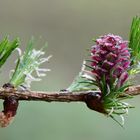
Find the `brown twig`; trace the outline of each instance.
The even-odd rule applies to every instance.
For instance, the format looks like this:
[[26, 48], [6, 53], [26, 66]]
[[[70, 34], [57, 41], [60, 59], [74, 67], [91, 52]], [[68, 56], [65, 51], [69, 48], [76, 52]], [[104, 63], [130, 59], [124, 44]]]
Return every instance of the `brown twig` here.
[[16, 96], [17, 98], [17, 100], [34, 101], [43, 101], [50, 102], [54, 101], [61, 102], [68, 102], [79, 101], [83, 101], [84, 97], [87, 93], [88, 92], [76, 92], [72, 93], [67, 91], [63, 92], [50, 92], [34, 91], [25, 91], [21, 90], [5, 89], [1, 88], [0, 91], [0, 99], [5, 99], [7, 97], [12, 96]]
[[[7, 89], [3, 88], [0, 88], [0, 99], [4, 99], [10, 96], [14, 96], [18, 99], [16, 100], [34, 101], [43, 101], [50, 102], [54, 101], [61, 102], [84, 102], [85, 100], [86, 95], [89, 94], [89, 91], [72, 92], [67, 91], [59, 92], [49, 92], [33, 91], [16, 90], [15, 90], [11, 88]], [[125, 93], [125, 94], [132, 95], [132, 96], [139, 95], [140, 93], [140, 85], [136, 86], [129, 87]], [[92, 91], [92, 93], [96, 93], [99, 91]], [[123, 96], [125, 95], [120, 95]]]
[[[4, 88], [0, 88], [0, 99], [2, 99], [4, 100], [3, 105], [3, 110], [4, 111], [0, 112], [0, 126], [5, 127], [9, 125], [14, 118], [16, 114], [18, 106], [18, 102], [21, 101], [43, 101], [50, 102], [54, 101], [61, 102], [82, 102], [86, 103], [87, 107], [91, 109], [99, 112], [105, 114], [107, 114], [106, 110], [104, 109], [102, 100], [101, 95], [99, 91], [89, 91], [71, 92], [67, 91], [59, 92], [49, 92], [31, 91], [17, 90], [13, 87], [10, 85], [6, 84], [2, 87]], [[133, 96], [138, 95], [140, 94], [140, 84], [139, 86], [135, 86], [129, 87], [125, 93], [121, 95], [121, 97], [125, 97], [127, 95], [125, 94]]]

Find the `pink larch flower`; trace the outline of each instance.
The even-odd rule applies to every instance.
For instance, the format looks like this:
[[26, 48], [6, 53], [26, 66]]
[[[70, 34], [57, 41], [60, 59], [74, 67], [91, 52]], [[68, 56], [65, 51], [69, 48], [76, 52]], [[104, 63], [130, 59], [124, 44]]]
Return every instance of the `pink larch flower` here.
[[102, 36], [98, 39], [96, 39], [96, 45], [92, 46], [91, 52], [91, 56], [92, 62], [91, 61], [92, 72], [99, 87], [102, 92], [103, 88], [102, 90], [102, 84], [104, 84], [104, 83], [111, 88], [114, 84], [115, 82], [116, 84], [115, 88], [120, 88], [128, 78], [128, 73], [127, 71], [130, 66], [130, 53], [129, 53], [127, 41], [125, 41], [119, 36], [111, 34], [106, 35]]

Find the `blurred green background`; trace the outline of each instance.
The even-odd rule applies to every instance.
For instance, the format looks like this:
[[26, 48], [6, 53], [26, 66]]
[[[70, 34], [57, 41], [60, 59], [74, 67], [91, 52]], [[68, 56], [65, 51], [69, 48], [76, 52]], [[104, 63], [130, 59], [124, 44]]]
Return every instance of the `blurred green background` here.
[[[132, 0], [134, 1], [126, 0], [0, 0], [0, 38], [9, 35], [11, 39], [17, 37], [17, 36], [21, 38], [21, 48], [24, 50], [28, 41], [33, 34], [38, 41], [41, 35], [42, 38], [39, 44], [43, 45], [47, 40], [49, 47], [46, 52], [53, 55], [50, 63], [43, 66], [51, 68], [52, 72], [48, 73], [48, 77], [44, 78], [41, 82], [32, 84], [32, 90], [49, 90], [51, 91], [66, 88], [72, 81], [79, 71], [83, 60], [87, 55], [87, 51], [93, 43], [91, 40], [103, 34], [110, 33], [121, 35], [124, 39], [128, 39], [128, 35], [132, 18], [136, 15], [140, 13], [140, 0]], [[125, 129], [120, 128], [113, 120], [93, 111], [87, 109], [85, 105], [80, 103], [55, 103], [33, 102], [21, 102], [15, 121], [7, 128], [0, 128], [0, 140], [103, 140], [138, 140], [140, 136], [139, 129], [140, 131], [140, 97], [137, 97], [130, 103], [137, 107], [129, 111], [129, 116], [126, 116]], [[1, 79], [0, 84], [8, 82], [9, 76], [8, 74], [10, 69], [15, 68], [14, 60], [18, 53], [14, 53], [7, 62], [3, 68], [0, 74]], [[136, 83], [140, 82], [138, 77]]]

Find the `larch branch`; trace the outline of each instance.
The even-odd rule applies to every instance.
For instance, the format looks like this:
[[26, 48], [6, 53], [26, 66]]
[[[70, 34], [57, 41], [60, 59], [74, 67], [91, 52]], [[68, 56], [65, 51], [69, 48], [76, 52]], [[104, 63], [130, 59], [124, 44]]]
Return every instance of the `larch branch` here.
[[[4, 99], [10, 96], [15, 96], [17, 100], [34, 101], [43, 101], [50, 102], [54, 101], [61, 102], [84, 102], [85, 100], [85, 98], [90, 91], [71, 92], [67, 91], [59, 92], [50, 92], [34, 91], [17, 90], [9, 88], [8, 88], [0, 88], [0, 99]], [[128, 88], [125, 92], [125, 94], [131, 95], [132, 96], [139, 95], [140, 93], [140, 85], [136, 86], [132, 86]], [[96, 93], [100, 91], [98, 91], [92, 91], [92, 93]], [[119, 96], [126, 96], [122, 94], [122, 95]]]
[[[4, 100], [3, 105], [3, 109], [0, 113], [0, 125], [1, 127], [5, 127], [9, 125], [14, 118], [18, 109], [19, 101], [43, 101], [50, 102], [54, 101], [61, 102], [81, 102], [86, 103], [87, 107], [92, 110], [102, 113], [107, 115], [108, 114], [104, 108], [101, 98], [101, 95], [99, 91], [89, 91], [71, 92], [67, 91], [53, 92], [49, 92], [33, 91], [17, 90], [14, 88], [9, 86], [8, 87], [6, 83], [1, 89], [0, 87], [0, 99], [2, 99]], [[126, 90], [124, 94], [121, 94], [121, 97], [125, 97], [126, 95], [127, 94], [132, 96], [139, 95], [140, 93], [140, 85], [138, 86], [134, 86], [130, 87]]]

